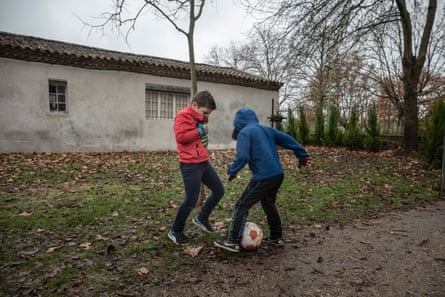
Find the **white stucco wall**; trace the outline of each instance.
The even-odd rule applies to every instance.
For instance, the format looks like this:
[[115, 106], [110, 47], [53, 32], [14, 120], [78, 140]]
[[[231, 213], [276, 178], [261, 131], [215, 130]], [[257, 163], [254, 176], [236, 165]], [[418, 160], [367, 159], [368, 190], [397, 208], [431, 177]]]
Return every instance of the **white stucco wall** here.
[[[0, 58], [0, 152], [23, 152], [118, 151], [177, 150], [173, 133], [173, 120], [145, 120], [145, 87], [147, 83], [186, 87], [190, 86], [189, 81], [127, 72], [90, 70], [86, 69]], [[230, 85], [198, 82], [199, 90], [207, 89], [214, 95], [218, 109], [211, 114], [209, 123], [210, 149], [220, 149], [234, 147], [231, 138], [233, 116], [237, 109], [248, 106], [256, 111], [262, 123], [269, 124], [267, 117], [271, 114], [271, 98], [278, 99], [278, 92]], [[67, 81], [68, 114], [50, 114], [48, 106], [48, 82], [49, 79]]]

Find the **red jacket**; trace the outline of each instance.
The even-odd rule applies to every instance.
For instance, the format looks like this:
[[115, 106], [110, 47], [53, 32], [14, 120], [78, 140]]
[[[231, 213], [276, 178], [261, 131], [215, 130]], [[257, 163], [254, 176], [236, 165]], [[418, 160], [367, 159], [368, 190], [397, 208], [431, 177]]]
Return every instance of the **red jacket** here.
[[197, 112], [189, 106], [188, 107], [178, 112], [174, 121], [174, 130], [179, 156], [179, 161], [183, 163], [200, 163], [209, 160], [207, 148], [202, 144], [199, 133], [197, 129], [198, 123], [208, 122], [208, 119], [204, 115]]

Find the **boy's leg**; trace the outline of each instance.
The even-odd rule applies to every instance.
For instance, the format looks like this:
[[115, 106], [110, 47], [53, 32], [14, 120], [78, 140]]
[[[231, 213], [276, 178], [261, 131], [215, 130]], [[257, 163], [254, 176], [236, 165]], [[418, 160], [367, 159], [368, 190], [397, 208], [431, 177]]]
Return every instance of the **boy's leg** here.
[[199, 214], [199, 219], [202, 221], [207, 221], [211, 213], [214, 208], [219, 202], [224, 195], [225, 190], [223, 185], [218, 175], [214, 169], [209, 162], [207, 162], [206, 169], [202, 177], [202, 182], [210, 189], [211, 193], [206, 199], [203, 205]]
[[268, 191], [267, 187], [268, 183], [264, 183], [263, 181], [253, 181], [251, 180], [237, 202], [233, 216], [232, 220], [232, 224], [230, 233], [230, 237], [225, 239], [221, 239], [214, 242], [215, 246], [225, 249], [232, 252], [239, 252], [241, 248], [240, 243], [245, 223], [247, 219], [250, 208], [262, 198]]
[[248, 184], [238, 201], [237, 201], [232, 219], [232, 223], [231, 227], [230, 236], [233, 239], [237, 240], [241, 238], [244, 227], [248, 217], [249, 211], [254, 204], [261, 200], [262, 196], [264, 195], [263, 190], [262, 181], [254, 181], [250, 180]]
[[186, 220], [195, 206], [199, 196], [201, 179], [205, 168], [202, 164], [180, 164], [181, 172], [182, 173], [185, 191], [185, 198], [179, 208], [174, 222], [172, 228], [173, 232], [183, 232], [185, 225]]
[[279, 189], [282, 183], [284, 177], [283, 175], [279, 175], [268, 179], [268, 192], [266, 192], [261, 201], [262, 207], [266, 215], [270, 231], [270, 239], [274, 240], [282, 238], [282, 225], [280, 216], [278, 210], [276, 206], [276, 197]]

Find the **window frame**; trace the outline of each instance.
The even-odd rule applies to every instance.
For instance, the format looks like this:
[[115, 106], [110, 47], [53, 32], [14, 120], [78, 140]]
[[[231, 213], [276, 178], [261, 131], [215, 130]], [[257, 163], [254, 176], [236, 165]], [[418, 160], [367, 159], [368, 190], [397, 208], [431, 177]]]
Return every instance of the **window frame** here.
[[190, 92], [190, 88], [164, 85], [146, 84], [145, 95], [145, 120], [173, 120], [178, 111], [188, 106], [191, 98]]
[[[67, 81], [50, 79], [48, 81], [48, 103], [47, 107], [50, 114], [68, 114], [68, 98], [67, 94], [68, 89], [68, 85]], [[63, 93], [60, 88], [63, 87]], [[51, 88], [55, 88], [52, 92]], [[64, 109], [60, 108], [64, 105]], [[52, 107], [53, 104], [56, 107]]]

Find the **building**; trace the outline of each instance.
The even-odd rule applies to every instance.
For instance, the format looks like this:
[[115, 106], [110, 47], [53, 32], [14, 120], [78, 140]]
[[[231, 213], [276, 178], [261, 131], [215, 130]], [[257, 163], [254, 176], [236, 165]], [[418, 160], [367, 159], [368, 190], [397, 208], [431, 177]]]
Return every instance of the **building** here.
[[[173, 129], [174, 114], [190, 102], [190, 75], [188, 62], [113, 51], [21, 35], [0, 32], [0, 152], [65, 152], [176, 150]], [[272, 108], [272, 99], [277, 99], [281, 83], [229, 68], [197, 63], [198, 90], [210, 90], [217, 102], [217, 109], [212, 113], [209, 127], [210, 149], [232, 148], [232, 121], [235, 111], [242, 107], [250, 107], [256, 111], [262, 123], [267, 124]]]

